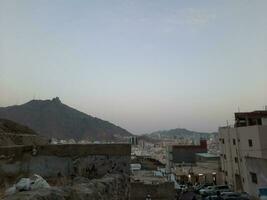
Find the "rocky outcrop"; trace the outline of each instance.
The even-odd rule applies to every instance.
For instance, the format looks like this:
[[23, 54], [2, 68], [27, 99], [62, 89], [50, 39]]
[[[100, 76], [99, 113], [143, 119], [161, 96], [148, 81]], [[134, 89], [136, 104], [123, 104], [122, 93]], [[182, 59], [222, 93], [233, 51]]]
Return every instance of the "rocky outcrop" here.
[[103, 178], [90, 180], [90, 179], [82, 177], [78, 177], [74, 178], [71, 184], [65, 186], [59, 187], [44, 188], [36, 190], [27, 191], [19, 192], [15, 194], [4, 198], [4, 200], [47, 200], [51, 199], [56, 200], [88, 200], [86, 199], [95, 200], [125, 200], [129, 199], [129, 189], [130, 187], [129, 176], [124, 174], [106, 174]]
[[0, 146], [4, 146], [21, 145], [43, 145], [48, 143], [48, 139], [44, 137], [39, 136], [38, 134], [28, 127], [14, 122], [10, 120], [4, 119], [0, 119]]

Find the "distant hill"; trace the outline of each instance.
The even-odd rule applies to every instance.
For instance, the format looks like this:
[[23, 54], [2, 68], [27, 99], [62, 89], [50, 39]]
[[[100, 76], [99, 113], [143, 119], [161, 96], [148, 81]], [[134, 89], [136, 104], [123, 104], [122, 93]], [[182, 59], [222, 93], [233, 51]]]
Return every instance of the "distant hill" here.
[[146, 135], [155, 139], [167, 138], [171, 139], [186, 138], [204, 138], [202, 139], [213, 137], [214, 133], [200, 132], [191, 131], [186, 129], [181, 128], [178, 128], [176, 129], [167, 130], [157, 131]]
[[62, 104], [58, 97], [51, 100], [33, 100], [27, 103], [20, 105], [5, 107], [0, 108], [0, 118], [5, 118], [25, 125], [31, 128], [39, 134], [50, 138], [53, 137], [63, 139], [68, 139], [72, 138], [78, 140], [82, 139], [97, 140], [116, 140], [122, 137], [132, 135], [128, 131], [117, 126], [107, 121], [102, 120], [83, 113], [64, 104]]

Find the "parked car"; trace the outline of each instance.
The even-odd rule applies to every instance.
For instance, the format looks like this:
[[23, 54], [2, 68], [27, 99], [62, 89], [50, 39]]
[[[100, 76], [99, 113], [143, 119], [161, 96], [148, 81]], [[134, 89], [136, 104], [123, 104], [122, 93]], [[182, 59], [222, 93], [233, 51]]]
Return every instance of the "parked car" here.
[[251, 199], [251, 196], [247, 193], [245, 192], [241, 192], [241, 196], [247, 199]]
[[214, 191], [214, 186], [209, 186], [204, 188], [199, 190], [199, 194], [202, 196], [206, 196], [211, 195], [213, 194], [215, 190]]
[[267, 200], [267, 188], [266, 187], [264, 188], [260, 188], [258, 189], [259, 197], [260, 200]]
[[199, 193], [200, 190], [205, 188], [209, 186], [210, 186], [214, 185], [209, 183], [206, 183], [202, 184], [195, 186], [194, 191], [197, 193]]
[[205, 197], [205, 199], [203, 200], [222, 200], [222, 198], [217, 196], [218, 195], [213, 195]]
[[249, 200], [250, 198], [250, 197], [247, 193], [231, 192], [222, 192], [221, 195], [222, 198], [226, 200], [231, 199], [236, 199], [245, 200]]
[[200, 195], [206, 197], [204, 196], [216, 195], [218, 193], [227, 192], [231, 192], [231, 188], [230, 190], [229, 186], [225, 185], [221, 185], [217, 186], [218, 185], [214, 186], [209, 186], [203, 189], [202, 189], [199, 191]]
[[223, 193], [219, 193], [219, 195], [215, 194], [217, 195], [214, 194], [206, 197], [205, 200], [248, 200], [250, 199], [248, 194], [246, 193], [230, 192], [221, 192]]

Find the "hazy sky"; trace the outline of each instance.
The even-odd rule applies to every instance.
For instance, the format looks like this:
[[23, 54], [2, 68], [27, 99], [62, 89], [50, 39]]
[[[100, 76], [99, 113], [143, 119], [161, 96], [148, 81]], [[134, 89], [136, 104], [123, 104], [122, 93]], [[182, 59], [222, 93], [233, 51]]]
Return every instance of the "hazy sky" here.
[[91, 115], [116, 123], [134, 133], [144, 133], [162, 129], [181, 127], [199, 131], [216, 131], [218, 127], [233, 119], [233, 114], [239, 107], [241, 111], [249, 111], [263, 108], [267, 103], [267, 0], [212, 0], [208, 1], [172, 0], [28, 0], [0, 0], [0, 106], [5, 106], [24, 103], [32, 99], [46, 99], [59, 96], [61, 101]]

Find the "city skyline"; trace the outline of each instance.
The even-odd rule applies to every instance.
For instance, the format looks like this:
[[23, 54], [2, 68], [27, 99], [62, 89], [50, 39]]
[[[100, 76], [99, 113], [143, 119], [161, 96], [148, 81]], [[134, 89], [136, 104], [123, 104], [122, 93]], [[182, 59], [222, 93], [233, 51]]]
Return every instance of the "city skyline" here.
[[50, 99], [58, 96], [62, 102], [81, 111], [116, 124], [135, 134], [147, 133], [159, 130], [177, 128], [186, 128], [192, 130], [214, 132], [220, 126], [233, 122], [233, 111], [250, 111], [263, 109], [267, 102], [267, 94], [265, 88], [267, 84], [267, 50], [266, 46], [267, 24], [266, 1], [203, 1], [199, 2], [189, 1], [136, 1], [127, 0], [103, 1], [31, 1], [0, 0], [0, 107], [26, 103], [32, 99]]

